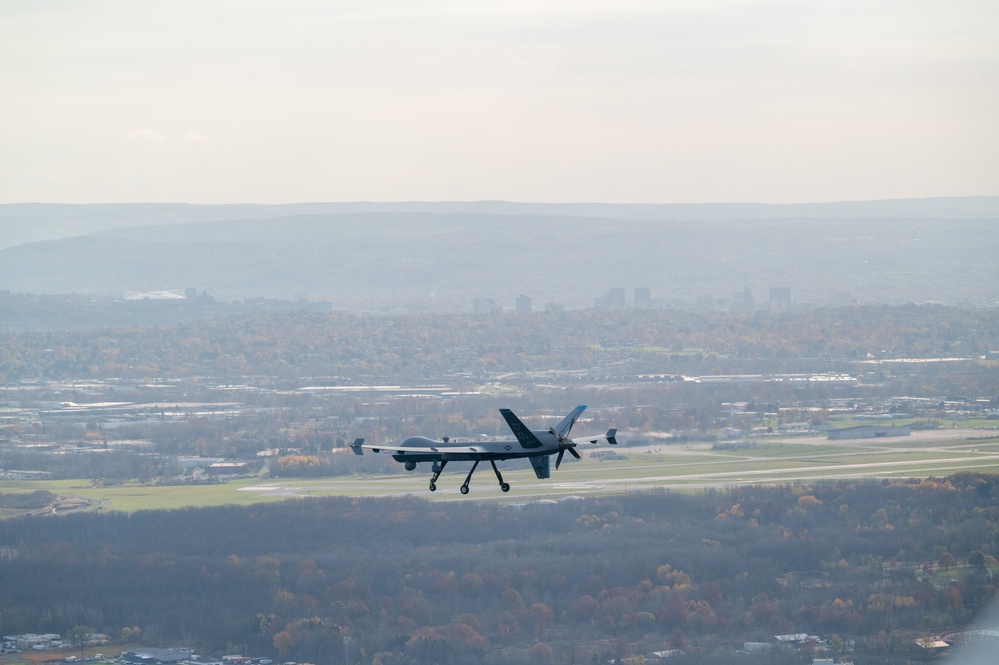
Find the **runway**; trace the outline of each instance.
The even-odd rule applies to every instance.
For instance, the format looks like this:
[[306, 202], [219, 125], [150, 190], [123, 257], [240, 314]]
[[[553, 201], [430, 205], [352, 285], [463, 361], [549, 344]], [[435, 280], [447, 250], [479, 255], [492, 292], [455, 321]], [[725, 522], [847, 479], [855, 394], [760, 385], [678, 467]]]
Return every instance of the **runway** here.
[[456, 464], [439, 478], [436, 492], [429, 492], [430, 465], [421, 463], [415, 471], [389, 475], [370, 475], [309, 480], [298, 479], [272, 480], [242, 489], [265, 496], [296, 497], [331, 495], [362, 496], [420, 496], [430, 500], [456, 500], [485, 499], [512, 502], [550, 498], [661, 489], [690, 491], [747, 484], [767, 484], [853, 478], [890, 478], [944, 476], [963, 471], [999, 473], [999, 431], [956, 429], [912, 432], [911, 436], [831, 441], [820, 436], [768, 439], [734, 450], [714, 450], [710, 443], [616, 448], [625, 459], [599, 460], [585, 455], [597, 449], [579, 446], [584, 458], [579, 462], [566, 460], [547, 480], [538, 480], [528, 468], [501, 468], [512, 489], [507, 493], [501, 492], [492, 473], [475, 473], [468, 495], [461, 495], [459, 490], [470, 464]]

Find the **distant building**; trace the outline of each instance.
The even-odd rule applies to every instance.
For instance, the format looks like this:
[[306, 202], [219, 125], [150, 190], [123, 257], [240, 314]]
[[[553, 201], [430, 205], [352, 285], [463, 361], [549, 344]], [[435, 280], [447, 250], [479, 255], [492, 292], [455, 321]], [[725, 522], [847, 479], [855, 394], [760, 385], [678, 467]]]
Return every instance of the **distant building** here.
[[833, 440], [855, 439], [906, 436], [910, 435], [910, 427], [885, 426], [881, 425], [863, 425], [832, 430], [829, 432], [828, 439]]
[[623, 309], [626, 305], [625, 293], [624, 288], [616, 287], [610, 289], [605, 295], [595, 298], [593, 302], [594, 307], [598, 308], [615, 309]]
[[473, 300], [473, 313], [477, 315], [483, 315], [501, 312], [501, 308], [493, 298], [478, 297]]
[[209, 465], [204, 469], [209, 475], [218, 476], [222, 476], [241, 475], [250, 472], [251, 468], [249, 462], [218, 462]]
[[29, 650], [45, 650], [58, 647], [63, 645], [60, 634], [49, 633], [43, 634], [27, 633], [22, 635], [4, 636], [4, 641], [13, 642], [18, 649]]
[[515, 306], [517, 314], [528, 314], [532, 312], [532, 300], [529, 296], [521, 294], [517, 297]]
[[52, 471], [24, 470], [18, 470], [14, 469], [6, 470], [0, 469], [0, 480], [31, 480], [52, 479]]
[[789, 287], [777, 287], [769, 289], [769, 305], [770, 309], [789, 309], [791, 305], [791, 291]]
[[919, 639], [915, 641], [915, 645], [920, 652], [923, 659], [935, 659], [941, 656], [950, 650], [951, 645], [947, 642], [933, 637]]
[[186, 297], [175, 291], [165, 290], [160, 291], [130, 292], [123, 297], [123, 300], [130, 301], [169, 301], [184, 300]]
[[797, 633], [795, 634], [775, 635], [774, 640], [779, 644], [800, 644], [809, 641], [819, 642], [820, 638], [816, 636], [812, 636], [806, 633]]
[[752, 311], [754, 307], [754, 298], [751, 290], [747, 287], [743, 291], [734, 293], [731, 302], [731, 311]]
[[634, 298], [633, 305], [635, 309], [647, 309], [652, 307], [653, 302], [650, 287], [636, 287], [634, 290]]
[[714, 297], [707, 295], [697, 296], [696, 302], [696, 306], [701, 309], [710, 309], [714, 307]]

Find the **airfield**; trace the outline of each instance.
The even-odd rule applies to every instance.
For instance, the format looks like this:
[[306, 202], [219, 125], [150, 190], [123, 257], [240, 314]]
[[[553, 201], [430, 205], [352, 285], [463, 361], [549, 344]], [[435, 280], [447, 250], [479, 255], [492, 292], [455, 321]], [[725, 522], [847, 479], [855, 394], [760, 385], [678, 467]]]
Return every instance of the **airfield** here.
[[263, 497], [295, 497], [328, 495], [384, 496], [419, 495], [430, 500], [492, 499], [511, 502], [660, 489], [691, 491], [748, 484], [811, 482], [824, 479], [925, 477], [944, 476], [963, 471], [999, 473], [999, 432], [957, 429], [914, 432], [908, 436], [860, 440], [831, 441], [822, 436], [763, 440], [735, 450], [714, 450], [711, 443], [663, 446], [626, 447], [612, 450], [622, 459], [594, 458], [590, 453], [607, 451], [609, 447], [578, 446], [584, 458], [579, 461], [566, 460], [547, 480], [537, 480], [530, 468], [515, 468], [514, 463], [505, 463], [500, 467], [511, 488], [509, 493], [501, 492], [491, 472], [479, 470], [473, 477], [468, 496], [458, 492], [470, 465], [454, 464], [459, 468], [441, 474], [435, 493], [428, 490], [429, 465], [421, 465], [413, 472], [309, 481], [275, 480], [245, 486], [239, 489]]
[[[717, 449], [709, 443], [617, 447], [580, 445], [581, 461], [566, 458], [558, 470], [553, 466], [550, 479], [538, 480], [524, 460], [499, 463], [505, 479], [512, 487], [508, 493], [501, 492], [490, 469], [480, 467], [472, 479], [468, 496], [458, 491], [471, 464], [454, 462], [438, 480], [436, 492], [429, 492], [430, 464], [421, 464], [412, 472], [404, 471], [400, 463], [398, 474], [370, 474], [314, 479], [288, 478], [251, 478], [210, 485], [160, 485], [129, 483], [112, 486], [96, 486], [85, 480], [0, 481], [0, 492], [47, 490], [61, 497], [58, 506], [46, 514], [95, 510], [132, 511], [222, 505], [245, 505], [261, 502], [325, 496], [382, 497], [418, 496], [429, 501], [486, 500], [511, 504], [653, 490], [694, 491], [751, 484], [805, 483], [837, 479], [877, 479], [942, 477], [963, 471], [999, 473], [999, 430], [959, 429], [914, 431], [908, 436], [832, 441], [824, 437], [788, 437], [759, 439], [733, 449]], [[0, 510], [0, 518], [20, 513]], [[610, 452], [615, 458], [598, 456]]]

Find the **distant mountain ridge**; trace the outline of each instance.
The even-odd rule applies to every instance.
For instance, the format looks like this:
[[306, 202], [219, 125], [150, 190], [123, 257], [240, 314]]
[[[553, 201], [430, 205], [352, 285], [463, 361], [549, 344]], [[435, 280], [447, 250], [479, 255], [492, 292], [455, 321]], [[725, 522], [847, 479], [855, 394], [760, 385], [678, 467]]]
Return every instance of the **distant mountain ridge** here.
[[259, 204], [118, 203], [102, 204], [60, 204], [30, 203], [0, 204], [0, 249], [28, 242], [83, 235], [117, 228], [212, 221], [266, 219], [305, 215], [361, 213], [440, 213], [568, 216], [647, 220], [748, 220], [804, 218], [908, 218], [999, 219], [999, 196], [942, 197], [792, 204], [735, 203], [669, 204], [543, 203], [493, 201], [453, 202], [370, 202]]
[[0, 290], [30, 293], [76, 293], [108, 295], [195, 287], [223, 300], [268, 297], [323, 299], [350, 309], [424, 307], [437, 311], [469, 311], [474, 297], [490, 298], [509, 308], [519, 294], [529, 295], [538, 308], [550, 302], [582, 308], [613, 287], [624, 288], [630, 304], [634, 287], [648, 287], [657, 303], [725, 305], [734, 294], [749, 291], [757, 304], [766, 301], [769, 287], [791, 287], [793, 301], [940, 302], [991, 305], [999, 299], [999, 196], [783, 206], [747, 204], [661, 205], [477, 203], [320, 204], [205, 206], [174, 204], [125, 204], [93, 206], [0, 205], [0, 240], [9, 241], [37, 221], [47, 232], [77, 234], [0, 248]]

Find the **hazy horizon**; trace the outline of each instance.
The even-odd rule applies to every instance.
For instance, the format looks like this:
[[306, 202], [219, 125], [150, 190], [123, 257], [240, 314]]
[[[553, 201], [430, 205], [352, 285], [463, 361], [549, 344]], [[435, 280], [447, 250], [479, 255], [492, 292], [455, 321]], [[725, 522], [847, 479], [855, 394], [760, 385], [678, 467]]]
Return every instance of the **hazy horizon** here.
[[225, 301], [257, 297], [322, 299], [348, 309], [414, 308], [441, 311], [469, 310], [476, 298], [493, 298], [498, 306], [511, 306], [519, 294], [532, 298], [539, 309], [553, 303], [573, 308], [589, 306], [613, 288], [623, 288], [631, 304], [635, 287], [649, 288], [650, 306], [674, 306], [705, 297], [714, 306], [752, 307], [743, 296], [765, 303], [769, 288], [792, 287], [794, 303], [935, 302], [994, 307], [996, 303], [999, 196], [854, 204], [653, 206], [489, 203], [477, 204], [304, 204], [283, 206], [143, 204], [60, 206], [42, 204], [0, 205], [0, 291], [113, 295], [193, 288]]

